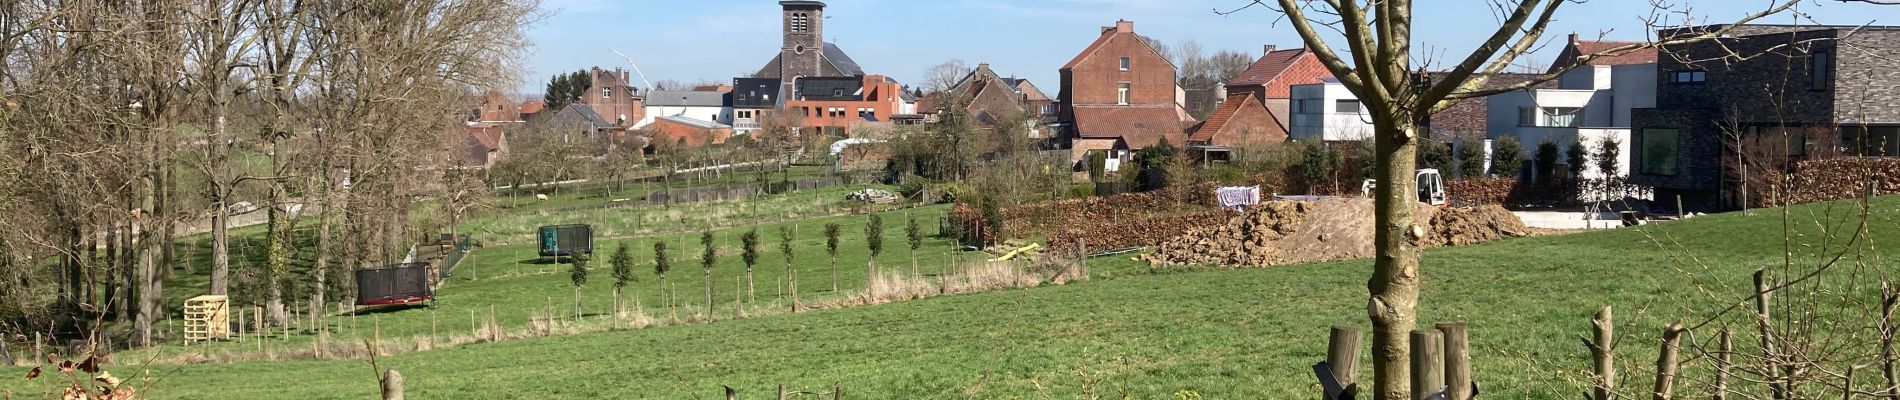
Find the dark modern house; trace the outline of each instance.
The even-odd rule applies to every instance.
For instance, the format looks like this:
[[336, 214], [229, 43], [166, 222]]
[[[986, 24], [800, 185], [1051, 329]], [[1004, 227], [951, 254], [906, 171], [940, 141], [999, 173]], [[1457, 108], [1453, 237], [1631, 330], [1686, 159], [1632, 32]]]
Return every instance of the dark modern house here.
[[[1656, 107], [1632, 110], [1631, 183], [1653, 187], [1656, 200], [1671, 207], [1678, 197], [1687, 211], [1733, 210], [1745, 205], [1739, 166], [1770, 156], [1795, 160], [1834, 156], [1900, 156], [1900, 72], [1892, 56], [1900, 51], [1900, 27], [1746, 25], [1716, 40], [1662, 47], [1658, 55]], [[1660, 31], [1659, 38], [1721, 29], [1720, 24]]]

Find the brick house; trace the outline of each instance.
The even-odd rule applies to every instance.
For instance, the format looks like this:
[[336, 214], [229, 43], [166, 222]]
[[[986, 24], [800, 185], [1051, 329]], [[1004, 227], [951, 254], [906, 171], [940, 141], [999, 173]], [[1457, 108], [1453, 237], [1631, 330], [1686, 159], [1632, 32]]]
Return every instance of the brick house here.
[[501, 127], [493, 124], [478, 123], [468, 125], [461, 129], [462, 139], [466, 145], [465, 157], [458, 161], [463, 167], [474, 168], [490, 168], [506, 153], [506, 135]]
[[489, 91], [481, 97], [476, 107], [474, 122], [502, 123], [523, 121], [522, 111], [519, 105], [498, 91]]
[[[1895, 69], [1889, 55], [1900, 51], [1900, 26], [1745, 25], [1720, 39], [1660, 48], [1655, 107], [1632, 110], [1632, 150], [1628, 156], [1632, 183], [1653, 187], [1656, 199], [1672, 208], [1677, 197], [1688, 211], [1735, 209], [1744, 206], [1737, 174], [1731, 169], [1743, 152], [1782, 151], [1791, 160], [1830, 156], [1900, 156], [1900, 69]], [[1661, 38], [1722, 28], [1721, 24], [1660, 31]], [[1751, 149], [1737, 143], [1777, 144], [1771, 149]]]
[[884, 123], [897, 113], [902, 103], [902, 84], [880, 74], [848, 77], [810, 77], [799, 80], [794, 96], [784, 101], [781, 110], [803, 118], [802, 127], [815, 128], [834, 136], [843, 136], [847, 128], [859, 123]]
[[1284, 130], [1289, 119], [1290, 100], [1291, 96], [1290, 89], [1292, 85], [1320, 83], [1332, 75], [1311, 51], [1303, 47], [1282, 50], [1273, 45], [1266, 45], [1262, 56], [1241, 73], [1225, 83], [1228, 99], [1233, 99], [1234, 95], [1250, 93], [1264, 105]]
[[1097, 39], [1061, 68], [1058, 101], [1057, 143], [1071, 149], [1071, 161], [1080, 172], [1088, 169], [1080, 163], [1092, 152], [1104, 152], [1117, 164], [1130, 158], [1133, 150], [1155, 145], [1163, 140], [1179, 146], [1185, 142], [1187, 126], [1196, 123], [1180, 103], [1184, 92], [1177, 85], [1178, 70], [1169, 60], [1136, 35], [1133, 22], [1121, 19], [1113, 26], [1103, 27]]
[[619, 68], [609, 71], [595, 67], [589, 70], [592, 85], [580, 96], [579, 103], [587, 105], [596, 116], [618, 127], [629, 128], [644, 117], [644, 100], [636, 88], [630, 86], [628, 72]]
[[1226, 162], [1232, 159], [1233, 149], [1237, 147], [1251, 147], [1281, 143], [1288, 139], [1288, 133], [1281, 123], [1253, 92], [1243, 92], [1229, 95], [1211, 115], [1209, 119], [1192, 128], [1185, 142], [1187, 156], [1197, 162]]
[[733, 128], [728, 125], [685, 116], [664, 116], [654, 119], [653, 123], [644, 128], [649, 137], [651, 142], [656, 144], [665, 143], [681, 145], [688, 147], [698, 147], [713, 144], [722, 144], [733, 135]]
[[520, 120], [525, 121], [532, 118], [541, 112], [546, 108], [546, 102], [539, 100], [531, 100], [520, 103], [518, 107], [520, 115]]
[[1266, 45], [1262, 56], [1241, 73], [1222, 85], [1226, 95], [1205, 121], [1190, 129], [1187, 147], [1188, 156], [1198, 161], [1222, 162], [1231, 159], [1233, 148], [1283, 142], [1288, 138], [1287, 124], [1292, 85], [1319, 83], [1332, 75], [1312, 52], [1303, 47], [1279, 51], [1276, 46]]
[[1026, 79], [1011, 77], [1003, 77], [993, 71], [988, 63], [980, 63], [977, 67], [956, 82], [948, 91], [928, 94], [930, 109], [923, 111], [929, 115], [937, 115], [945, 109], [953, 107], [968, 117], [980, 128], [994, 128], [996, 124], [1012, 121], [1024, 124], [1031, 138], [1042, 138], [1043, 125], [1053, 120], [1055, 114], [1054, 101]]

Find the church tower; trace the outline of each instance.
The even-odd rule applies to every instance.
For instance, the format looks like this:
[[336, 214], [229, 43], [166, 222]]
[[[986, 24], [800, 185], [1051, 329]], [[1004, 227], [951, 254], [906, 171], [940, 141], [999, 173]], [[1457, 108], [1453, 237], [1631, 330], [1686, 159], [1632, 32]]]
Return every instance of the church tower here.
[[782, 86], [781, 95], [789, 99], [795, 98], [795, 81], [802, 77], [821, 76], [821, 55], [824, 50], [823, 31], [825, 3], [820, 1], [802, 0], [781, 1], [783, 24], [783, 45], [781, 51], [780, 77]]

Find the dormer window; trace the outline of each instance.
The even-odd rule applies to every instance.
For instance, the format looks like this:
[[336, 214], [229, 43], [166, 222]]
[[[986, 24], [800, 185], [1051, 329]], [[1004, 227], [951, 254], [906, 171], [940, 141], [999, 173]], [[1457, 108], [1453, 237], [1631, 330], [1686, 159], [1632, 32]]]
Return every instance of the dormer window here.
[[810, 30], [810, 25], [809, 14], [802, 12], [797, 12], [792, 14], [791, 19], [791, 29], [792, 33], [808, 33]]

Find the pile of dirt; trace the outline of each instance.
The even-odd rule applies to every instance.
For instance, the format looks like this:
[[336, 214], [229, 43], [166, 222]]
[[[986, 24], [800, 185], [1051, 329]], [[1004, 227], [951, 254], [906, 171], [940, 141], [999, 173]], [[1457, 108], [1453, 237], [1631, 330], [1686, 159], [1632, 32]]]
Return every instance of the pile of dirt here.
[[1276, 257], [1277, 250], [1273, 243], [1279, 241], [1303, 224], [1314, 205], [1308, 202], [1266, 202], [1248, 212], [1229, 219], [1225, 224], [1192, 227], [1184, 234], [1165, 240], [1156, 252], [1144, 256], [1151, 263], [1234, 265], [1265, 265]]
[[1518, 217], [1499, 205], [1481, 205], [1483, 206], [1450, 208], [1436, 213], [1431, 219], [1431, 233], [1423, 240], [1427, 246], [1459, 246], [1482, 243], [1496, 240], [1506, 237], [1528, 236], [1533, 232]]
[[[1315, 201], [1268, 201], [1220, 225], [1194, 228], [1186, 234], [1166, 240], [1153, 253], [1142, 256], [1147, 262], [1159, 264], [1262, 266], [1367, 258], [1375, 255], [1373, 200], [1361, 198], [1328, 198]], [[1508, 236], [1524, 236], [1531, 232], [1514, 215], [1497, 206], [1457, 208], [1443, 210], [1420, 203], [1415, 211], [1418, 219], [1427, 222], [1426, 236], [1420, 240], [1424, 246], [1462, 245], [1486, 242]]]

